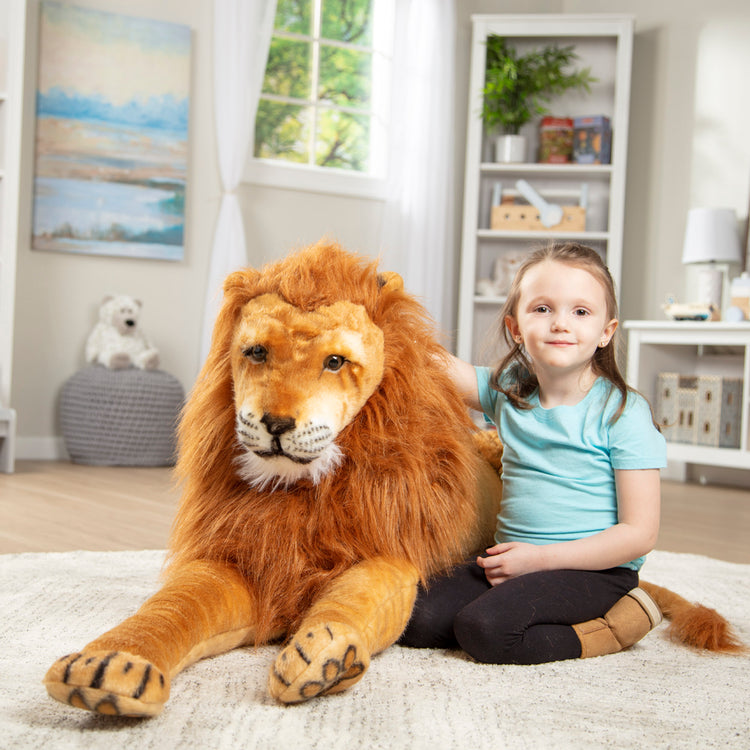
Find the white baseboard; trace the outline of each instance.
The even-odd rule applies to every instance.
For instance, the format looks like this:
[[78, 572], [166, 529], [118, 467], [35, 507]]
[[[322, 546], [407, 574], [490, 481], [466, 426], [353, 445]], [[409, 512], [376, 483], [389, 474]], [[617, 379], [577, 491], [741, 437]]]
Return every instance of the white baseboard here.
[[52, 461], [63, 460], [69, 460], [69, 456], [65, 447], [64, 441], [62, 437], [17, 437], [15, 451], [15, 456], [16, 460], [48, 460]]
[[741, 489], [746, 489], [750, 488], [750, 470], [709, 466], [701, 466], [697, 465], [689, 467], [687, 474], [686, 481], [695, 482], [700, 484], [719, 485], [734, 487]]
[[716, 485], [736, 487], [742, 489], [750, 488], [750, 470], [713, 466], [688, 464], [676, 461], [669, 461], [667, 467], [661, 470], [661, 479], [671, 481], [696, 483], [706, 485]]

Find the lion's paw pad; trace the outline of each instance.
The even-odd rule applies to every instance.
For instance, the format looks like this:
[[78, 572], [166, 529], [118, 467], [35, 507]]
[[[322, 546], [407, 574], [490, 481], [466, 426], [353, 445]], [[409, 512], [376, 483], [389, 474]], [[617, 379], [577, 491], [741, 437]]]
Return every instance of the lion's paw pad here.
[[169, 695], [169, 682], [161, 671], [145, 659], [125, 652], [111, 651], [94, 651], [67, 655], [55, 662], [43, 679], [48, 692], [53, 698], [76, 707], [104, 714], [137, 717], [153, 716], [160, 712]]
[[311, 629], [305, 629], [297, 633], [279, 655], [271, 670], [269, 684], [270, 693], [278, 700], [284, 703], [295, 703], [302, 702], [323, 694], [342, 691], [357, 682], [368, 668], [370, 656], [358, 633], [338, 624], [324, 624]]

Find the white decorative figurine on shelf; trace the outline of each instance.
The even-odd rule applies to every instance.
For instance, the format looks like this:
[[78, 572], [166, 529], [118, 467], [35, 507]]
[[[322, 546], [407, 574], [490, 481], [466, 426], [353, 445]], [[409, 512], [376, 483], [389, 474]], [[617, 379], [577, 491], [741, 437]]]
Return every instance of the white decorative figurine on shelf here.
[[111, 369], [123, 369], [132, 365], [140, 369], [149, 370], [157, 369], [159, 362], [159, 353], [149, 342], [139, 328], [138, 323], [142, 305], [140, 301], [126, 295], [109, 295], [104, 298], [99, 310], [99, 321], [89, 336], [86, 345], [85, 355], [87, 363], [99, 363]]
[[492, 267], [491, 278], [483, 278], [478, 280], [475, 291], [477, 295], [487, 297], [502, 297], [508, 294], [513, 279], [524, 257], [522, 254], [512, 255], [505, 254], [495, 260]]
[[666, 303], [661, 306], [668, 318], [677, 321], [716, 321], [720, 320], [720, 312], [712, 303], [678, 303], [671, 294], [669, 295]]

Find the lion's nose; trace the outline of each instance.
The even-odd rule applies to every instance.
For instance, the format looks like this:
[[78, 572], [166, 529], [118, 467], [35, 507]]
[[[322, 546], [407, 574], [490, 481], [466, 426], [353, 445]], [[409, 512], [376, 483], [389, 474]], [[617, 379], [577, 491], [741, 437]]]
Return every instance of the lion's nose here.
[[261, 419], [261, 423], [264, 424], [270, 435], [278, 436], [294, 428], [295, 424], [295, 419], [291, 417], [283, 417], [275, 416], [266, 412]]

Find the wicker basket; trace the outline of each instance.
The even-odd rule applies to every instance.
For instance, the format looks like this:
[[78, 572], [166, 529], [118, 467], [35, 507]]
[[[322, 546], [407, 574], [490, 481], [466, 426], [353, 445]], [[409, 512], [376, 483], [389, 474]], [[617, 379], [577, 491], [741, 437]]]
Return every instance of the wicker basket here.
[[63, 385], [60, 401], [60, 418], [65, 445], [73, 463], [94, 465], [141, 466], [164, 466], [174, 464], [176, 451], [175, 430], [184, 399], [184, 391], [179, 381], [170, 374], [157, 370], [146, 371], [135, 368], [112, 370], [97, 364], [80, 370]]

